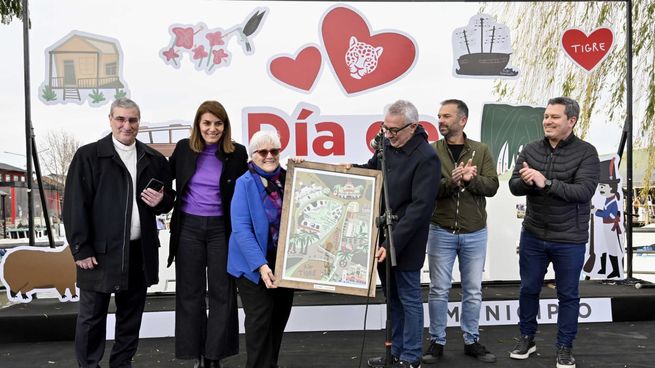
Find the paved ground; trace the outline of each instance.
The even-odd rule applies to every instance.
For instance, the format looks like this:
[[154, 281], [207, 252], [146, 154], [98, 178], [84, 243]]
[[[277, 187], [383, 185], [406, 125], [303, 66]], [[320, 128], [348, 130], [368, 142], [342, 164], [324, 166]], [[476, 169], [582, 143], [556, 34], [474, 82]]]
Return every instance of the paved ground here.
[[[581, 324], [574, 351], [580, 368], [602, 367], [643, 368], [655, 366], [655, 321], [632, 323], [627, 322]], [[366, 367], [365, 359], [360, 366], [360, 351], [364, 345], [364, 358], [383, 353], [384, 331], [369, 332], [364, 343], [363, 332], [332, 332], [290, 333], [286, 334], [281, 353], [281, 365], [288, 368], [301, 367]], [[496, 364], [482, 363], [464, 355], [459, 330], [449, 327], [448, 334], [450, 342], [446, 347], [444, 360], [435, 365], [423, 365], [423, 367], [445, 367], [454, 368], [465, 367], [530, 368], [555, 367], [555, 354], [553, 344], [555, 340], [556, 328], [552, 325], [541, 326], [536, 339], [538, 350], [530, 359], [523, 361], [510, 360], [507, 353], [513, 346], [517, 328], [513, 326], [502, 326], [486, 327], [482, 332], [482, 342], [499, 357]], [[73, 344], [70, 340], [56, 342], [8, 344], [0, 344], [0, 368], [39, 368], [75, 367]], [[174, 359], [174, 338], [142, 339], [134, 364], [134, 368], [173, 367], [193, 367], [191, 362]], [[242, 353], [223, 361], [224, 367], [233, 368], [244, 367], [246, 357], [244, 337], [240, 335]], [[102, 367], [107, 367], [107, 362], [103, 361]]]

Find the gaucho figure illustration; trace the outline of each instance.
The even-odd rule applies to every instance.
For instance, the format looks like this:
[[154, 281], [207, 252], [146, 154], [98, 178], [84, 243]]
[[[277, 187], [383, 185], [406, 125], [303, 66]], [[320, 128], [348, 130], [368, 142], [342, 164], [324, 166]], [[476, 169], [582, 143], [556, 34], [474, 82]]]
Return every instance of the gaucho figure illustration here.
[[[596, 226], [600, 225], [600, 229], [596, 229], [594, 239], [595, 241], [593, 245], [596, 254], [600, 254], [600, 267], [596, 274], [601, 275], [606, 275], [606, 278], [616, 278], [621, 277], [621, 271], [623, 248], [622, 234], [623, 232], [621, 209], [620, 179], [617, 174], [617, 168], [615, 164], [615, 158], [600, 162], [600, 178], [597, 190], [597, 195], [604, 197], [604, 204], [602, 208], [596, 208], [592, 210], [594, 216], [602, 219], [602, 225], [600, 221], [596, 221]], [[611, 266], [611, 272], [607, 273], [608, 269], [608, 259]]]

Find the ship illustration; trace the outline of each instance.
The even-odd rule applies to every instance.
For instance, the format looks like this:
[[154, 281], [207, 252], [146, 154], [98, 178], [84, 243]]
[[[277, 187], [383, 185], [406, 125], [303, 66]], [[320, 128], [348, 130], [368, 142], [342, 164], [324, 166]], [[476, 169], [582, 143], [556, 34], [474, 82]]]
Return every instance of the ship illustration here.
[[[509, 37], [507, 33], [506, 27], [494, 25], [485, 24], [485, 17], [480, 17], [476, 22], [474, 28], [479, 28], [480, 33], [478, 42], [480, 46], [480, 52], [471, 52], [471, 45], [473, 36], [472, 32], [467, 33], [467, 29], [463, 28], [459, 31], [454, 32], [457, 38], [465, 44], [467, 53], [461, 55], [457, 60], [459, 67], [455, 72], [460, 75], [483, 75], [516, 76], [519, 72], [507, 67], [511, 53], [494, 52], [494, 46], [501, 46], [508, 42]], [[484, 48], [485, 44], [489, 45], [488, 51], [485, 52]], [[485, 38], [485, 32], [489, 35]]]

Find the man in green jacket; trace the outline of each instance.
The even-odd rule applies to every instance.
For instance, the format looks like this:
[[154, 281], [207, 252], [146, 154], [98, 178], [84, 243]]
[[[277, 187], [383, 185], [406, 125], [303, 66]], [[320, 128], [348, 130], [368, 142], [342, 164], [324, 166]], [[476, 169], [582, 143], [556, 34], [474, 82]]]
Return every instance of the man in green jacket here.
[[463, 131], [468, 119], [468, 108], [463, 101], [453, 99], [442, 102], [438, 115], [440, 132], [444, 138], [432, 144], [441, 162], [441, 177], [436, 205], [433, 213], [428, 240], [428, 253], [430, 276], [431, 281], [428, 301], [430, 322], [429, 332], [431, 339], [429, 347], [422, 358], [424, 364], [435, 363], [443, 354], [443, 348], [446, 343], [446, 332], [448, 313], [448, 297], [452, 282], [452, 271], [455, 258], [458, 257], [463, 297], [462, 301], [460, 322], [463, 333], [465, 354], [484, 362], [495, 362], [497, 358], [479, 343], [479, 317], [481, 305], [481, 284], [486, 255], [487, 239], [485, 198], [495, 195], [499, 185], [495, 164], [486, 145], [468, 138]]

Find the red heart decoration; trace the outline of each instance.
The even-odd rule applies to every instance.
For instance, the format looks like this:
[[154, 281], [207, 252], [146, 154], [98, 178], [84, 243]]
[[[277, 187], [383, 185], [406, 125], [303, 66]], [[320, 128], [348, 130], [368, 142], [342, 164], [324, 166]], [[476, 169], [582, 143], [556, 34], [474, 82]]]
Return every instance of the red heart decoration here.
[[586, 70], [591, 71], [603, 60], [607, 57], [613, 43], [613, 34], [610, 28], [599, 28], [594, 31], [588, 36], [582, 31], [578, 29], [570, 29], [564, 32], [561, 42], [562, 46], [569, 57], [577, 64]]
[[296, 57], [281, 56], [273, 58], [269, 65], [269, 69], [272, 75], [278, 80], [286, 84], [304, 91], [310, 91], [314, 84], [321, 68], [322, 60], [321, 53], [317, 47], [313, 46], [308, 46], [299, 51]]
[[[322, 40], [333, 70], [345, 91], [349, 94], [360, 92], [384, 85], [393, 81], [409, 71], [415, 61], [416, 55], [416, 47], [414, 41], [408, 37], [396, 32], [386, 32], [371, 35], [368, 24], [360, 14], [349, 8], [338, 6], [327, 12], [323, 19], [321, 28]], [[359, 41], [375, 48], [382, 47], [382, 52], [377, 61], [377, 67], [368, 74], [362, 76], [358, 79], [351, 76], [350, 68], [346, 62], [346, 55], [350, 47], [351, 36]]]

